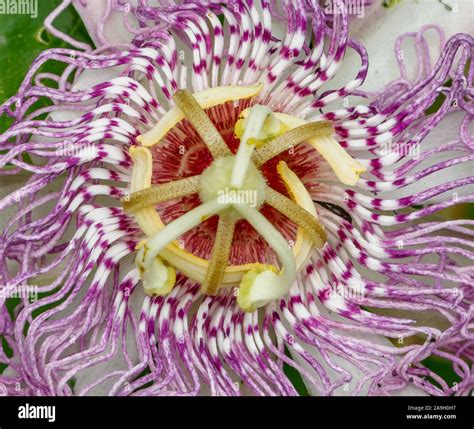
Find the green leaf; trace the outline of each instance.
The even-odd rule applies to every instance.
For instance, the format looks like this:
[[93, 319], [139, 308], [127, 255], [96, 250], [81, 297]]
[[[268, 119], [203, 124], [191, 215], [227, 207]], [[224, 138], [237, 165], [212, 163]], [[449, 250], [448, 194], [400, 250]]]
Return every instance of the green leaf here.
[[[436, 356], [431, 356], [422, 361], [423, 365], [428, 368], [439, 376], [451, 387], [460, 382], [461, 378], [456, 374], [453, 368], [453, 363], [447, 359]], [[437, 382], [429, 377], [430, 382], [437, 386], [439, 386]]]
[[[309, 392], [300, 373], [293, 367], [285, 363], [283, 369], [285, 374], [288, 378], [300, 396], [310, 396]], [[290, 351], [285, 347], [285, 353], [288, 357], [292, 359]]]
[[400, 3], [401, 0], [382, 0], [382, 6], [386, 8], [389, 8], [399, 3]]
[[[3, 350], [5, 354], [10, 359], [13, 355], [13, 350], [12, 350], [4, 336], [2, 336], [4, 335], [0, 336], [0, 346]], [[8, 366], [5, 362], [0, 362], [0, 376]]]
[[[54, 37], [47, 32], [44, 26], [44, 19], [60, 4], [62, 0], [38, 1], [38, 15], [35, 19], [28, 15], [0, 15], [0, 103], [4, 102], [16, 93], [30, 66], [37, 56], [45, 49], [70, 46], [61, 40]], [[92, 44], [84, 25], [73, 7], [69, 6], [54, 22], [54, 26], [77, 40]], [[54, 61], [49, 61], [41, 67], [40, 72], [46, 72], [59, 74], [65, 69], [65, 65]], [[0, 119], [0, 132], [4, 132], [13, 121], [4, 115]], [[48, 105], [48, 99], [41, 99], [35, 104], [35, 108]]]

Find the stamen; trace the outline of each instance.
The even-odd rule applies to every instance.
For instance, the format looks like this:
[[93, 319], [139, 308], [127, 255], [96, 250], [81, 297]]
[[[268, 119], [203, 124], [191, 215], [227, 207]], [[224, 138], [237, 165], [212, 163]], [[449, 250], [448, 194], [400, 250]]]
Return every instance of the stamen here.
[[[252, 155], [258, 141], [266, 138], [264, 130], [264, 126], [267, 119], [270, 119], [271, 124], [274, 124], [273, 112], [267, 106], [256, 105], [250, 108], [248, 116], [245, 119], [244, 130], [240, 142], [233, 168], [231, 178], [231, 187], [238, 189], [240, 189], [244, 181]], [[278, 124], [276, 128], [279, 129]]]
[[223, 214], [220, 214], [219, 220], [208, 269], [206, 273], [206, 276], [201, 286], [201, 293], [208, 295], [216, 295], [218, 290], [221, 285], [227, 265], [231, 251], [236, 222], [235, 217]]
[[[251, 98], [257, 96], [260, 92], [263, 86], [262, 84], [248, 86], [227, 86], [211, 88], [207, 90], [193, 94], [195, 99], [202, 109], [206, 109], [230, 101], [234, 101]], [[175, 106], [170, 109], [152, 129], [142, 135], [137, 137], [137, 141], [146, 146], [151, 146], [159, 143], [170, 130], [178, 123], [185, 118], [183, 111], [179, 107]]]
[[[228, 208], [230, 204], [225, 204], [219, 203], [216, 199], [202, 204], [166, 225], [166, 226], [152, 237], [146, 241], [146, 251], [142, 259], [142, 263], [146, 273], [153, 273], [156, 263], [158, 255], [164, 250], [167, 245], [178, 238], [185, 233], [198, 225], [206, 219]], [[154, 283], [161, 279], [155, 279], [149, 275], [146, 279], [149, 283], [148, 290], [154, 290], [162, 286]]]
[[[148, 148], [140, 146], [132, 146], [129, 151], [131, 157], [133, 161], [133, 165], [130, 188], [132, 194], [149, 188], [151, 187], [152, 173], [152, 156], [151, 152]], [[134, 211], [134, 216], [141, 229], [142, 229], [147, 236], [151, 236], [164, 227], [163, 223], [160, 218], [157, 212], [153, 206]]]
[[[306, 141], [317, 150], [322, 157], [326, 160], [333, 170], [340, 181], [345, 184], [353, 187], [359, 179], [360, 174], [364, 173], [367, 170], [360, 163], [349, 155], [332, 136], [322, 136], [317, 138], [310, 138]], [[307, 123], [307, 121], [298, 117], [281, 113], [274, 113], [279, 120], [291, 130]], [[241, 116], [246, 117], [249, 113], [249, 108], [241, 112]]]
[[316, 122], [312, 122], [302, 125], [274, 138], [267, 143], [256, 150], [254, 155], [256, 165], [259, 166], [283, 152], [311, 138], [314, 138], [326, 136], [331, 136], [334, 130], [330, 122], [324, 121], [318, 121]]
[[232, 154], [230, 150], [221, 135], [212, 122], [209, 117], [201, 107], [188, 89], [183, 89], [178, 91], [174, 94], [173, 99], [185, 116], [191, 123], [198, 133], [210, 151], [214, 159]]
[[322, 137], [318, 139], [311, 139], [307, 142], [314, 147], [329, 164], [340, 181], [346, 185], [352, 186], [356, 185], [360, 175], [366, 171], [366, 168], [362, 166], [359, 162], [350, 156], [333, 137]]
[[200, 175], [190, 177], [158, 185], [152, 186], [148, 188], [131, 194], [128, 198], [123, 200], [123, 207], [126, 212], [130, 213], [151, 206], [153, 206], [161, 202], [183, 197], [195, 193], [199, 192]]
[[313, 242], [315, 246], [322, 248], [327, 239], [327, 234], [322, 225], [318, 222], [316, 218], [303, 208], [285, 196], [271, 188], [267, 186], [266, 195], [266, 202], [288, 218], [297, 225], [304, 229]]
[[175, 269], [159, 256], [155, 257], [151, 264], [145, 264], [146, 256], [149, 250], [145, 242], [143, 242], [137, 246], [138, 250], [135, 261], [140, 274], [145, 292], [150, 296], [157, 295], [166, 295], [171, 291], [176, 281], [176, 273]]
[[254, 269], [245, 274], [240, 285], [237, 302], [242, 309], [247, 312], [251, 312], [264, 305], [287, 294], [293, 282], [296, 275], [296, 264], [294, 255], [290, 248], [288, 243], [278, 230], [257, 210], [246, 205], [242, 204], [236, 204], [232, 206], [241, 213], [241, 214], [267, 242], [276, 253], [281, 264], [282, 268], [278, 275], [270, 269]]
[[[277, 166], [277, 171], [286, 187], [291, 199], [309, 213], [316, 219], [318, 218], [315, 206], [310, 195], [298, 176], [290, 169], [284, 161], [281, 161]], [[307, 259], [314, 250], [314, 243], [304, 229], [298, 226], [297, 234], [293, 250], [295, 257], [298, 270], [305, 266]]]
[[129, 151], [129, 153], [133, 161], [133, 167], [131, 181], [131, 193], [141, 190], [150, 186], [152, 177], [152, 155], [149, 149], [143, 147], [137, 146], [132, 146]]

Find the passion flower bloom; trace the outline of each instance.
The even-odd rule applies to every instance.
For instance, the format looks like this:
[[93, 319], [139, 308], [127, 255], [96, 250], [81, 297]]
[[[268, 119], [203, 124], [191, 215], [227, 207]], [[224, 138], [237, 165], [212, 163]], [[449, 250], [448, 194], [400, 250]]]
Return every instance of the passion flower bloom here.
[[[455, 178], [444, 172], [472, 166], [474, 145], [469, 129], [473, 114], [473, 37], [459, 33], [445, 42], [439, 61], [414, 83], [402, 78], [376, 94], [359, 91], [369, 70], [365, 47], [348, 36], [349, 19], [340, 0], [327, 10], [316, 1], [245, 1], [227, 2], [198, 1], [154, 7], [140, 0], [137, 7], [110, 0], [96, 32], [102, 47], [94, 52], [52, 29], [51, 22], [67, 2], [48, 20], [48, 28], [82, 50], [54, 49], [43, 52], [32, 65], [17, 94], [2, 105], [2, 112], [15, 120], [1, 138], [3, 175], [27, 175], [24, 183], [0, 201], [1, 216], [8, 215], [1, 242], [2, 305], [8, 295], [29, 284], [40, 293], [37, 301], [23, 297], [13, 316], [1, 305], [0, 330], [13, 352], [0, 358], [9, 365], [0, 382], [5, 394], [66, 395], [76, 394], [153, 395], [294, 395], [298, 393], [287, 375], [286, 366], [296, 368], [313, 394], [385, 395], [390, 394], [468, 394], [474, 385], [471, 367], [473, 357], [472, 220], [446, 220], [435, 214], [450, 206], [473, 201], [471, 173]], [[124, 25], [134, 36], [132, 44], [109, 44], [103, 35], [104, 22], [111, 13], [122, 14]], [[429, 133], [455, 112], [461, 116], [456, 140], [427, 145]], [[343, 87], [328, 89], [349, 49], [360, 55], [360, 68]], [[431, 356], [451, 362], [459, 381], [451, 386], [423, 363]], [[53, 60], [68, 64], [62, 76], [38, 74], [43, 63]], [[47, 107], [34, 108], [40, 98], [52, 101]], [[442, 103], [434, 113], [426, 112], [437, 100]], [[427, 43], [421, 32], [415, 36], [421, 47]], [[284, 38], [277, 37], [277, 28], [284, 29]], [[353, 105], [351, 95], [364, 97]], [[96, 82], [84, 85], [85, 75]], [[423, 51], [418, 61], [428, 64]]]

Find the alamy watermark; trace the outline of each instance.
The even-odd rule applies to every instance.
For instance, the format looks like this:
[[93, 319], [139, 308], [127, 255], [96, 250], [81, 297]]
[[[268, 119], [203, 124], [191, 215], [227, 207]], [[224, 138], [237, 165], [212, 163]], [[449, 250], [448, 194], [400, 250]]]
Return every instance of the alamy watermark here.
[[253, 208], [257, 208], [257, 190], [238, 190], [227, 187], [223, 190], [219, 190], [217, 200], [219, 204], [244, 204], [248, 205]]
[[38, 18], [38, 0], [0, 0], [0, 15], [28, 15], [32, 18]]
[[11, 298], [29, 299], [31, 303], [38, 300], [39, 288], [37, 285], [31, 285], [23, 284], [15, 286], [7, 284], [5, 285], [0, 285], [0, 300], [3, 300]]
[[337, 285], [331, 284], [321, 292], [321, 297], [324, 301], [330, 298], [333, 293], [341, 297], [345, 300], [352, 301], [357, 301], [363, 299], [365, 296], [365, 286], [362, 284], [353, 284], [349, 286], [339, 283], [335, 284]]
[[31, 405], [27, 403], [18, 407], [18, 419], [35, 419], [46, 420], [51, 423], [55, 422], [56, 418], [56, 407], [53, 405], [47, 405], [43, 406], [37, 405]]
[[400, 145], [402, 144], [395, 144], [391, 141], [387, 141], [380, 146], [380, 153], [382, 156], [386, 156], [394, 154], [398, 155], [400, 157], [409, 157], [418, 160], [420, 157], [420, 144], [414, 144], [410, 145], [406, 144]]
[[354, 15], [359, 18], [363, 18], [365, 13], [365, 0], [346, 0], [345, 3], [340, 2], [338, 3], [332, 0], [325, 0], [324, 5], [324, 12], [329, 15], [338, 15], [343, 13], [342, 6], [348, 15]]
[[96, 145], [92, 144], [82, 144], [84, 145], [68, 144], [66, 143], [56, 148], [55, 152], [54, 152], [56, 156], [70, 157], [89, 158], [94, 158], [97, 154], [98, 149]]

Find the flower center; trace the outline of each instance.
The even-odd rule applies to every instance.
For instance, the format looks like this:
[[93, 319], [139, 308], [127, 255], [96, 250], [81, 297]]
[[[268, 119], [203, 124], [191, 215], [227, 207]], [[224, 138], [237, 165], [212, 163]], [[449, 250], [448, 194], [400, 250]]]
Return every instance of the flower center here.
[[[304, 185], [298, 177], [279, 156], [286, 151], [307, 141], [313, 146], [325, 146], [322, 155], [326, 160], [336, 159], [343, 164], [346, 158], [350, 169], [355, 161], [347, 155], [332, 137], [332, 125], [324, 121], [306, 123], [291, 116], [275, 113], [265, 106], [255, 105], [242, 111], [240, 119], [232, 124], [237, 142], [233, 149], [228, 143], [229, 136], [219, 131], [205, 109], [241, 102], [257, 96], [262, 86], [214, 88], [194, 95], [183, 89], [174, 95], [176, 106], [167, 113], [153, 129], [138, 138], [140, 145], [129, 150], [134, 162], [130, 198], [124, 201], [124, 209], [133, 213], [148, 238], [139, 244], [136, 261], [145, 291], [153, 295], [168, 294], [174, 285], [177, 270], [200, 283], [202, 294], [216, 295], [220, 287], [239, 284], [238, 303], [244, 311], [251, 311], [285, 295], [293, 282], [297, 272], [304, 264], [314, 246], [323, 247], [327, 234], [318, 221], [314, 205]], [[188, 121], [213, 159], [208, 166], [182, 178], [152, 185], [154, 159], [152, 152], [169, 133], [179, 128], [183, 121]], [[248, 227], [266, 243], [267, 252], [275, 255], [275, 263], [261, 263], [258, 258], [239, 264], [232, 264], [234, 236]], [[203, 258], [185, 248], [180, 239], [194, 229], [217, 217], [217, 225], [209, 257]], [[170, 201], [194, 196], [199, 196], [192, 207], [165, 224], [155, 208]], [[277, 217], [296, 227], [296, 238], [292, 242], [279, 223], [264, 213], [265, 209], [277, 213]], [[282, 193], [269, 185], [272, 181], [261, 173], [270, 165], [284, 189]], [[347, 156], [337, 158], [337, 150]], [[270, 164], [270, 160], [277, 160], [277, 164]], [[165, 161], [158, 167], [166, 167]], [[242, 221], [248, 226], [242, 228]]]
[[[200, 176], [199, 195], [202, 202], [205, 203], [215, 199], [222, 204], [246, 204], [253, 208], [259, 209], [264, 204], [265, 196], [266, 182], [262, 175], [253, 164], [249, 165], [243, 181], [240, 186], [235, 186], [232, 182], [232, 175], [235, 164], [237, 160], [236, 156], [229, 156], [215, 159], [212, 163]], [[242, 218], [235, 209], [231, 208], [225, 212], [237, 219]]]

